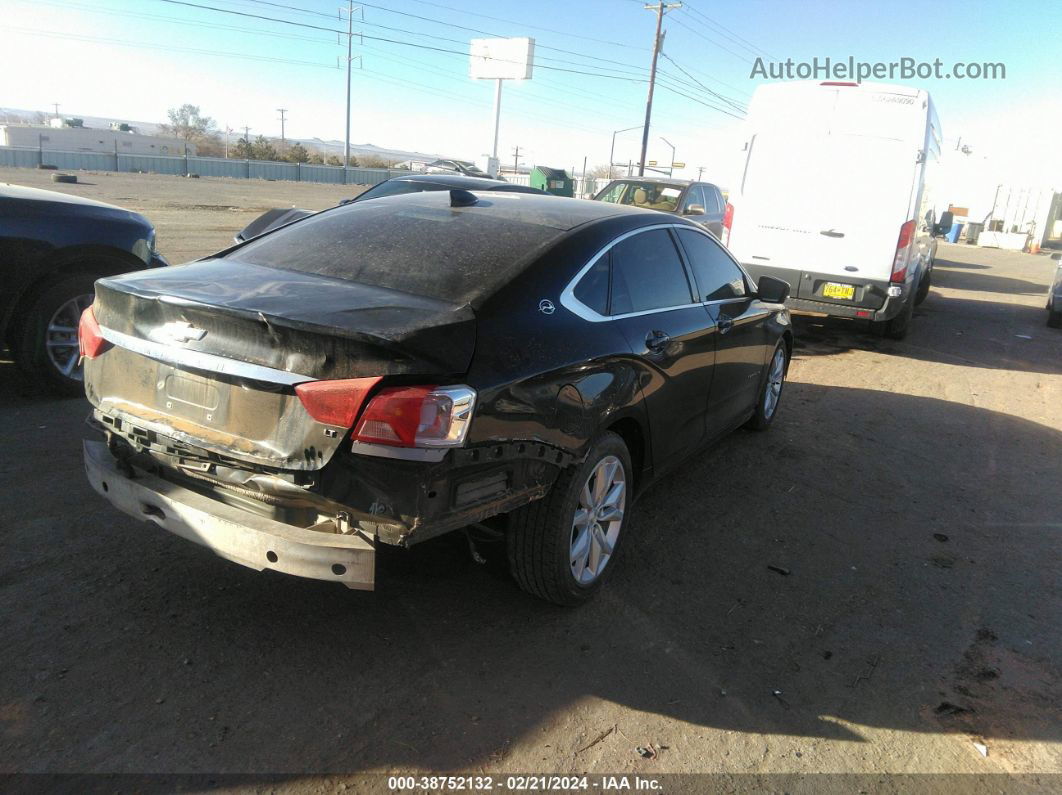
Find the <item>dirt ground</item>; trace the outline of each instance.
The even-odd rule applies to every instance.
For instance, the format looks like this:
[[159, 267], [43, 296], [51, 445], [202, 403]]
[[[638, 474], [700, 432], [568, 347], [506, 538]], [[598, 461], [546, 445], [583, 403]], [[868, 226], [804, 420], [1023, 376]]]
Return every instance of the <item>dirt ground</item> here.
[[[569, 612], [524, 596], [506, 576], [472, 562], [459, 535], [380, 559], [374, 594], [245, 569], [110, 509], [86, 484], [79, 456], [87, 402], [34, 396], [0, 360], [0, 772], [155, 772], [285, 774], [290, 788], [315, 787], [305, 775], [377, 771], [689, 773], [1060, 773], [1062, 763], [1062, 332], [1045, 327], [1044, 298], [1052, 270], [1049, 258], [942, 244], [932, 291], [903, 343], [870, 338], [856, 324], [799, 319], [798, 344], [778, 420], [767, 434], [736, 433], [648, 492], [637, 506], [614, 578], [594, 603]], [[163, 252], [177, 262], [217, 249], [259, 209], [288, 202], [322, 208], [348, 193], [339, 187], [100, 174], [77, 190], [145, 212], [159, 224]], [[37, 185], [48, 178], [22, 170], [13, 181]]]
[[28, 169], [0, 168], [0, 181], [57, 191], [117, 205], [142, 213], [156, 226], [158, 248], [171, 264], [180, 264], [232, 246], [233, 235], [269, 208], [294, 206], [317, 210], [336, 205], [341, 199], [355, 196], [369, 187], [364, 185], [338, 185], [224, 178], [206, 178], [192, 179], [179, 176], [100, 172], [65, 172], [78, 175], [78, 184], [57, 184], [50, 181], [54, 171]]

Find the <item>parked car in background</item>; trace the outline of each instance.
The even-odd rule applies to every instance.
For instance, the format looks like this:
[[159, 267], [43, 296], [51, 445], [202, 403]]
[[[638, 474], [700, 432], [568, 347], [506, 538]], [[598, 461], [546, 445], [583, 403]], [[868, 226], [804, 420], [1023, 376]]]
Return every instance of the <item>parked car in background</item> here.
[[12, 353], [18, 366], [56, 391], [67, 394], [83, 393], [77, 334], [78, 319], [93, 299], [93, 282], [99, 277], [168, 264], [155, 250], [155, 230], [145, 217], [129, 210], [72, 195], [9, 184], [0, 185], [0, 338]]
[[594, 196], [594, 200], [626, 205], [684, 216], [704, 226], [718, 239], [721, 235], [725, 204], [721, 190], [714, 184], [673, 179], [632, 177], [614, 180]]
[[1062, 328], [1062, 253], [1055, 253], [1050, 256], [1055, 263], [1056, 267], [1053, 282], [1048, 295], [1047, 306], [1048, 313], [1047, 325], [1054, 328]]
[[907, 334], [914, 307], [928, 296], [937, 237], [951, 229], [951, 212], [938, 213], [934, 184], [940, 153], [941, 127], [929, 93], [915, 88], [866, 83], [824, 82], [784, 82], [759, 86], [750, 103], [747, 123], [746, 156], [741, 183], [729, 200], [723, 240], [752, 275], [772, 275], [791, 282], [791, 308], [829, 315], [869, 320], [873, 331], [899, 340]]
[[427, 164], [425, 168], [427, 173], [450, 173], [474, 177], [497, 179], [503, 181], [501, 177], [493, 178], [486, 172], [471, 162], [451, 159], [440, 159]]
[[766, 429], [776, 416], [792, 345], [785, 283], [766, 276], [755, 286], [732, 257], [700, 225], [604, 202], [499, 192], [485, 195], [455, 189], [338, 206], [207, 259], [183, 266], [99, 280], [95, 302], [81, 320], [87, 388], [94, 423], [108, 441], [85, 443], [86, 472], [93, 488], [117, 508], [191, 540], [243, 565], [372, 588], [375, 544], [407, 546], [468, 526], [503, 541], [513, 576], [526, 591], [559, 604], [581, 603], [601, 585], [626, 534], [634, 496], [700, 449], [738, 426]]
[[[547, 195], [545, 191], [535, 188], [512, 184], [505, 181], [489, 178], [470, 177], [456, 174], [435, 173], [428, 175], [404, 175], [381, 182], [353, 198], [345, 200], [340, 204], [352, 203], [407, 193], [461, 189], [471, 191], [501, 191]], [[235, 236], [235, 241], [239, 243], [318, 212], [296, 208], [274, 208], [261, 215]]]

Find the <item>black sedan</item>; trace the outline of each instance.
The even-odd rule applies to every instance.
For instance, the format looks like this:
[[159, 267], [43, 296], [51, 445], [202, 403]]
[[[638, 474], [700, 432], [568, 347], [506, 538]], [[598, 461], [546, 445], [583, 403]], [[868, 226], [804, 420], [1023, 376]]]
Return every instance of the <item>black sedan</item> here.
[[67, 194], [0, 183], [0, 338], [13, 354], [21, 370], [40, 379], [55, 390], [69, 394], [82, 393], [77, 334], [78, 318], [92, 300], [94, 282], [98, 277], [167, 264], [155, 249], [155, 230], [146, 218], [130, 210]]
[[[353, 198], [345, 200], [340, 204], [345, 204], [410, 193], [461, 189], [469, 191], [502, 191], [548, 195], [540, 189], [513, 184], [500, 180], [453, 174], [433, 173], [428, 175], [415, 174], [399, 176], [379, 183]], [[314, 214], [315, 211], [297, 208], [274, 208], [255, 219], [235, 236], [235, 241], [239, 243]]]
[[81, 321], [87, 394], [106, 442], [85, 443], [86, 471], [94, 489], [117, 507], [248, 566], [372, 588], [376, 544], [407, 546], [459, 528], [497, 534], [518, 584], [536, 596], [564, 605], [582, 602], [600, 587], [623, 540], [635, 496], [689, 456], [737, 427], [767, 428], [776, 416], [792, 346], [786, 283], [765, 276], [757, 285], [703, 227], [681, 219], [604, 203], [521, 194], [450, 191], [399, 196], [337, 207], [195, 264], [99, 280], [94, 304]]

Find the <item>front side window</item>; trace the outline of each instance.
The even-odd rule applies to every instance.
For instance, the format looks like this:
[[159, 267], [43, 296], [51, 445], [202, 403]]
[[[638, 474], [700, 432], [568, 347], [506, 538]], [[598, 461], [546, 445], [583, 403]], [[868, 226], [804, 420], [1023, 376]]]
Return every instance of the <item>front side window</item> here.
[[683, 212], [688, 213], [690, 207], [694, 205], [700, 205], [706, 213], [711, 211], [706, 202], [704, 194], [700, 186], [693, 186], [688, 189], [684, 203]]
[[633, 235], [618, 242], [611, 250], [612, 268], [610, 314], [617, 315], [685, 305], [691, 303], [692, 297], [684, 267], [670, 235], [666, 229], [657, 229]]
[[748, 295], [744, 277], [740, 269], [716, 241], [703, 234], [690, 229], [679, 229], [678, 235], [692, 268], [702, 300], [709, 301], [743, 297]]

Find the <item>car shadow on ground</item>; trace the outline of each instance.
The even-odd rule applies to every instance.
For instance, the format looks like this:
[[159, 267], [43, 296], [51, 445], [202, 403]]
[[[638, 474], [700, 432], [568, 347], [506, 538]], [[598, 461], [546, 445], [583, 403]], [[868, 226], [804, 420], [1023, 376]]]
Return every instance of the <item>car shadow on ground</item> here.
[[932, 289], [927, 300], [916, 309], [908, 336], [900, 342], [871, 334], [867, 322], [847, 319], [793, 315], [794, 357], [828, 356], [858, 350], [931, 362], [1034, 373], [1062, 374], [1062, 334], [1045, 326], [1047, 312], [1035, 306], [947, 296]]
[[1026, 280], [981, 273], [970, 272], [971, 263], [960, 263], [939, 258], [935, 261], [932, 273], [933, 282], [936, 286], [952, 289], [984, 292], [1027, 295], [1046, 295], [1046, 285]]
[[[613, 725], [583, 726], [586, 703], [608, 701], [629, 710], [593, 755], [616, 743], [674, 745], [676, 733], [709, 726], [739, 732], [864, 741], [863, 726], [1060, 742], [1057, 502], [1039, 487], [1062, 481], [1062, 432], [1018, 418], [933, 398], [790, 382], [779, 420], [768, 434], [738, 433], [686, 463], [638, 502], [613, 579], [595, 601], [575, 611], [556, 608], [523, 595], [509, 578], [472, 561], [460, 534], [381, 558], [374, 594], [244, 569], [147, 524], [120, 517], [83, 482], [75, 428], [84, 406], [66, 403], [7, 406], [29, 424], [61, 412], [65, 442], [48, 455], [48, 473], [8, 462], [0, 579], [5, 601], [0, 753], [8, 770], [295, 772], [414, 766], [439, 770], [502, 765], [514, 745], [532, 749], [543, 726], [573, 726], [562, 747], [542, 748], [542, 758], [589, 765], [586, 746]], [[31, 430], [14, 441], [17, 450], [30, 449], [38, 436]]]

